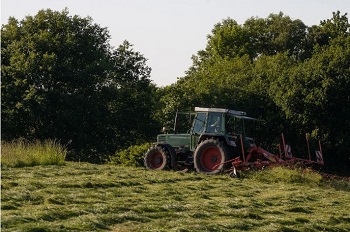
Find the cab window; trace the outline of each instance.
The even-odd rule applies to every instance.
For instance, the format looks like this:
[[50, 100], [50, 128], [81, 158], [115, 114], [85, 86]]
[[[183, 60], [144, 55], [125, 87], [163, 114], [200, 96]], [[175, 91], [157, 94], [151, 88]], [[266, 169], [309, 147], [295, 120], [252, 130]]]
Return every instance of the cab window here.
[[203, 132], [204, 130], [205, 123], [206, 117], [206, 113], [200, 112], [201, 113], [197, 113], [194, 123], [193, 129], [193, 133], [195, 134], [199, 134]]

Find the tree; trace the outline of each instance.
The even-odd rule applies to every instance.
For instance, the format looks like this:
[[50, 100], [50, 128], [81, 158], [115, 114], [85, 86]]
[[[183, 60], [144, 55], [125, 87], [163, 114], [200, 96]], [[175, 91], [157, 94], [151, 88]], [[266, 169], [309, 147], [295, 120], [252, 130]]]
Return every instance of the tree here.
[[[91, 24], [91, 18], [81, 19], [77, 17], [69, 17], [66, 10], [61, 13], [49, 10], [41, 11], [34, 17], [29, 16], [20, 23], [14, 19], [10, 19], [9, 24], [2, 27], [2, 55], [2, 73], [3, 87], [2, 91], [3, 113], [7, 116], [5, 120], [12, 120], [14, 128], [8, 127], [7, 121], [3, 121], [3, 138], [10, 138], [22, 136], [27, 137], [44, 138], [49, 134], [53, 136], [63, 133], [70, 127], [74, 127], [70, 122], [86, 118], [85, 111], [79, 112], [79, 109], [90, 108], [90, 104], [99, 107], [91, 101], [87, 101], [84, 99], [93, 99], [100, 90], [95, 85], [105, 78], [101, 75], [106, 68], [108, 57], [108, 46], [107, 41], [109, 37], [106, 29]], [[25, 125], [22, 131], [17, 130], [19, 124]], [[64, 128], [58, 128], [58, 121]]]
[[251, 42], [249, 36], [242, 26], [238, 24], [235, 20], [228, 18], [219, 23], [215, 25], [212, 31], [212, 35], [208, 35], [208, 42], [207, 51], [214, 57], [231, 57], [242, 56], [249, 53], [249, 42]]
[[268, 34], [268, 40], [265, 52], [262, 54], [273, 55], [283, 52], [287, 52], [289, 56], [299, 59], [303, 58], [303, 54], [305, 51], [307, 27], [301, 20], [292, 20], [289, 16], [285, 16], [281, 11], [279, 14], [270, 14], [266, 21], [267, 29], [266, 33]]
[[[149, 80], [150, 69], [145, 64], [146, 59], [142, 55], [131, 50], [131, 45], [124, 43], [121, 48], [114, 51], [109, 44], [109, 34], [107, 29], [93, 23], [91, 18], [81, 18], [77, 16], [70, 16], [67, 9], [61, 12], [46, 10], [40, 10], [34, 17], [28, 16], [20, 22], [13, 18], [1, 28], [2, 36], [1, 58], [2, 64], [2, 138], [8, 140], [23, 137], [29, 139], [42, 139], [53, 138], [57, 139], [63, 144], [68, 144], [73, 158], [94, 161], [99, 161], [104, 155], [114, 153], [116, 148], [126, 146], [125, 142], [146, 137], [148, 131], [138, 127], [135, 123], [132, 130], [125, 129], [121, 121], [116, 121], [116, 116], [128, 110], [128, 117], [136, 112], [145, 115], [147, 121], [152, 108], [140, 107], [139, 99], [143, 98], [143, 105], [151, 104], [148, 92], [152, 86]], [[118, 140], [121, 135], [124, 139]]]
[[348, 170], [350, 163], [349, 147], [350, 141], [349, 131], [350, 129], [350, 102], [349, 98], [350, 80], [350, 37], [345, 38], [341, 36], [331, 41], [329, 45], [315, 51], [313, 57], [290, 70], [289, 75], [279, 81], [285, 83], [276, 91], [271, 91], [276, 103], [283, 108], [287, 116], [299, 130], [310, 131], [313, 136], [323, 139], [324, 145], [324, 150], [329, 168], [340, 170], [344, 173]]
[[308, 42], [312, 47], [317, 46], [321, 47], [329, 45], [330, 41], [339, 37], [345, 37], [349, 36], [350, 30], [350, 25], [348, 21], [347, 14], [341, 15], [339, 10], [338, 12], [333, 12], [333, 16], [331, 19], [323, 20], [321, 21], [320, 25], [315, 25], [309, 28], [308, 38]]
[[[252, 61], [261, 55], [274, 55], [283, 52], [288, 52], [288, 55], [297, 59], [305, 59], [309, 54], [307, 40], [307, 26], [300, 20], [293, 20], [281, 12], [278, 14], [270, 14], [266, 19], [260, 18], [251, 18], [245, 21], [244, 25], [239, 25], [236, 21], [230, 18], [226, 19], [215, 25], [211, 34], [207, 36], [208, 42], [205, 51], [199, 51], [197, 55], [193, 57], [194, 62], [194, 66], [198, 66], [201, 61], [208, 60], [215, 62], [215, 59], [220, 58], [227, 58], [241, 57], [247, 55]], [[193, 66], [190, 70], [193, 70]]]
[[146, 65], [147, 59], [143, 57], [143, 55], [133, 50], [131, 45], [128, 41], [124, 41], [112, 54], [111, 58], [113, 65], [113, 67], [110, 73], [111, 77], [110, 83], [114, 88], [115, 94], [109, 105], [109, 110], [111, 114], [114, 127], [113, 130], [117, 132], [117, 139], [115, 143], [124, 144], [124, 147], [134, 145], [141, 142], [150, 140], [157, 132], [159, 126], [153, 116], [155, 112], [156, 102], [156, 86], [151, 83], [150, 79], [151, 68]]

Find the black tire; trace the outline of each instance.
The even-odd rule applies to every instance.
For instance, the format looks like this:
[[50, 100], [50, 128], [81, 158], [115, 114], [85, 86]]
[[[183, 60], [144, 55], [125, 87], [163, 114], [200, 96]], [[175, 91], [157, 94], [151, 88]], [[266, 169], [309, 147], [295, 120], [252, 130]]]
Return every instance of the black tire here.
[[162, 147], [158, 146], [152, 146], [145, 154], [144, 160], [144, 164], [147, 169], [163, 170], [168, 168], [169, 161], [169, 157], [167, 153]]
[[215, 139], [209, 139], [201, 142], [197, 147], [194, 153], [194, 165], [197, 172], [207, 174], [217, 174], [221, 172], [225, 167], [227, 165], [223, 164], [223, 163], [227, 161], [227, 156], [228, 157], [226, 149], [224, 145], [219, 141]]
[[177, 163], [177, 155], [175, 149], [169, 144], [164, 144], [160, 145], [165, 151], [167, 155], [168, 158], [169, 156], [169, 168], [173, 169], [175, 172], [178, 168]]

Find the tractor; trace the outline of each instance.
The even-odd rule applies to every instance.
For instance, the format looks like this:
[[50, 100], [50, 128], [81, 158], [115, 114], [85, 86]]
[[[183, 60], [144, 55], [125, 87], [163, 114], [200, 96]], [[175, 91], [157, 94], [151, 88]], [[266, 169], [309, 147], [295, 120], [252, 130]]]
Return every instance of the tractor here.
[[177, 170], [184, 167], [194, 167], [197, 172], [208, 174], [216, 174], [220, 172], [230, 165], [228, 161], [238, 156], [243, 152], [248, 153], [251, 147], [255, 147], [255, 143], [252, 138], [245, 136], [244, 120], [258, 120], [247, 116], [245, 112], [233, 110], [217, 108], [211, 108], [195, 107], [195, 111], [187, 114], [194, 116], [192, 126], [187, 133], [176, 133], [176, 126], [178, 115], [176, 115], [175, 120], [174, 133], [170, 133], [165, 129], [163, 134], [157, 135], [157, 141], [153, 146], [149, 148], [145, 155], [144, 160], [145, 167], [149, 169], [159, 169], [157, 170], [170, 169]]
[[176, 114], [173, 133], [169, 133], [168, 129], [164, 128], [163, 133], [157, 136], [157, 142], [146, 151], [144, 158], [144, 164], [147, 169], [155, 169], [159, 170], [170, 169], [177, 170], [194, 168], [197, 172], [207, 174], [217, 174], [227, 170], [232, 177], [239, 177], [239, 171], [243, 171], [253, 169], [262, 169], [268, 166], [278, 166], [283, 165], [287, 166], [300, 165], [323, 165], [323, 156], [320, 140], [318, 150], [315, 150], [316, 161], [312, 161], [308, 137], [306, 136], [309, 159], [304, 159], [293, 157], [290, 146], [285, 143], [285, 139], [282, 132], [282, 139], [283, 143], [279, 145], [279, 155], [273, 154], [256, 145], [254, 139], [246, 135], [245, 121], [250, 120], [259, 120], [254, 118], [246, 116], [246, 112], [227, 109], [195, 107], [195, 112], [183, 113], [193, 117], [192, 127], [185, 133], [177, 133], [177, 125], [178, 117], [181, 113]]

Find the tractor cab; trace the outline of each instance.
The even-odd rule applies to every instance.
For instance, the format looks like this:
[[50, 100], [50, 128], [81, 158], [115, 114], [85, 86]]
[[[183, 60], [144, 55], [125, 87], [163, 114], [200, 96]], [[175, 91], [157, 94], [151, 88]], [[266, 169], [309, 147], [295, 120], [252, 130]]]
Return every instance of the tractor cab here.
[[237, 147], [237, 141], [240, 141], [241, 136], [244, 140], [245, 149], [249, 149], [250, 147], [255, 145], [254, 140], [246, 136], [245, 123], [246, 120], [258, 120], [250, 117], [247, 117], [245, 112], [225, 109], [215, 108], [208, 108], [196, 107], [195, 109], [196, 115], [191, 132], [191, 133], [195, 138], [195, 142], [192, 143], [192, 150], [194, 150], [197, 145], [199, 141], [210, 138], [216, 138], [221, 140], [227, 144], [228, 146]]

